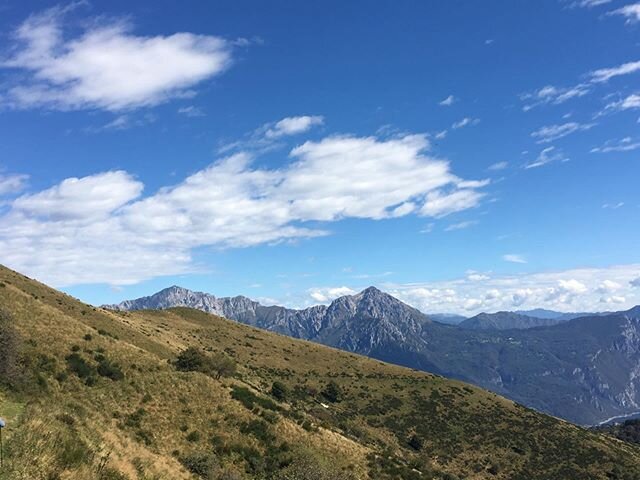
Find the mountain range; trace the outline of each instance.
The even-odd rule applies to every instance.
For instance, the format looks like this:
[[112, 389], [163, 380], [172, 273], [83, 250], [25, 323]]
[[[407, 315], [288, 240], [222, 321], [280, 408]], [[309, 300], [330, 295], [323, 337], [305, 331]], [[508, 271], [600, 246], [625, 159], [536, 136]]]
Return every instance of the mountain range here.
[[[121, 311], [186, 307], [194, 308], [266, 330], [331, 346], [417, 369], [473, 383], [541, 411], [581, 424], [596, 424], [613, 417], [632, 414], [640, 410], [640, 306], [623, 313], [593, 314], [568, 320], [544, 319], [511, 312], [480, 316], [466, 320], [459, 326], [443, 324], [372, 286], [355, 295], [341, 297], [326, 305], [297, 310], [276, 306], [264, 306], [243, 296], [223, 298], [174, 286], [150, 296], [104, 307]], [[503, 330], [506, 320], [519, 322], [520, 327]]]
[[[151, 479], [264, 480], [304, 479], [327, 480], [454, 480], [640, 479], [640, 449], [606, 435], [545, 415], [473, 385], [252, 327], [191, 308], [173, 308], [128, 312], [95, 308], [0, 265], [0, 416], [7, 421], [3, 429], [4, 461], [0, 476], [4, 480], [32, 479], [105, 480]], [[319, 321], [319, 338], [346, 346], [356, 331], [364, 335], [351, 347], [370, 350], [372, 356], [401, 341], [403, 345], [434, 345], [442, 331], [453, 332], [457, 330], [426, 319], [424, 315], [373, 288], [360, 294], [340, 299], [325, 309]]]

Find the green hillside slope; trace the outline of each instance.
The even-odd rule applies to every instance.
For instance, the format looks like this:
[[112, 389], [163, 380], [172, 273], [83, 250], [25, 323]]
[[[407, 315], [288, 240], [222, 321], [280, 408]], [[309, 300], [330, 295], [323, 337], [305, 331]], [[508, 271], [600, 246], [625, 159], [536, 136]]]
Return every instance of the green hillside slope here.
[[[5, 434], [5, 468], [0, 473], [0, 479], [179, 479], [184, 478], [235, 479], [540, 479], [640, 479], [640, 448], [521, 407], [496, 395], [468, 385], [318, 345], [280, 336], [189, 309], [117, 313], [96, 309], [9, 270], [0, 267], [0, 309], [10, 317], [0, 332], [17, 331], [19, 360], [0, 388], [0, 415], [9, 421]], [[190, 346], [209, 358], [206, 368], [184, 361], [178, 365], [187, 372], [176, 368], [176, 357]], [[235, 361], [236, 371], [215, 372], [223, 359]]]

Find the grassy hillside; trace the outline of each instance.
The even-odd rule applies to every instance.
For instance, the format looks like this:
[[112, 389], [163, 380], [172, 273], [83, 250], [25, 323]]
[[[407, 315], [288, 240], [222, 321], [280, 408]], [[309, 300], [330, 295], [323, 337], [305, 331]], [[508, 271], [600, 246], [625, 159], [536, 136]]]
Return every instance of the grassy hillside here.
[[[10, 313], [20, 338], [20, 373], [11, 377], [11, 386], [0, 387], [0, 415], [10, 421], [5, 431], [6, 463], [0, 479], [245, 479], [472, 479], [640, 479], [640, 448], [525, 409], [489, 392], [461, 383], [259, 330], [189, 309], [116, 313], [93, 308], [9, 270], [0, 267], [0, 308]], [[175, 358], [188, 347], [196, 347], [211, 358], [223, 355], [236, 361], [238, 371], [231, 377], [176, 369]]]

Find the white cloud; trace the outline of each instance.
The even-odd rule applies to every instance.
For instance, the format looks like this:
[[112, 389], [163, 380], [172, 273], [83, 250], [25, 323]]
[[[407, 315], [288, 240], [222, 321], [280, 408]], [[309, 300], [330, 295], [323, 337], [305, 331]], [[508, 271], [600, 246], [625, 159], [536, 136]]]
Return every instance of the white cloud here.
[[591, 8], [602, 5], [610, 3], [612, 0], [577, 0], [579, 1], [574, 1], [571, 5], [572, 7]]
[[590, 153], [599, 153], [620, 152], [624, 152], [633, 151], [640, 148], [640, 140], [635, 140], [630, 137], [626, 137], [618, 141], [610, 140], [606, 142], [602, 146], [591, 149]]
[[449, 96], [440, 102], [439, 101], [439, 105], [444, 106], [450, 106], [458, 100], [452, 95], [449, 95]]
[[543, 149], [535, 160], [525, 165], [524, 168], [528, 169], [540, 167], [553, 162], [565, 162], [569, 160], [563, 153], [560, 149], [556, 149], [556, 147], [551, 146]]
[[600, 285], [597, 290], [599, 294], [600, 293], [605, 294], [614, 292], [623, 288], [622, 285], [614, 281], [609, 279], [605, 279]]
[[605, 108], [604, 112], [611, 111], [620, 111], [632, 109], [636, 109], [640, 108], [640, 94], [631, 94], [625, 98], [618, 101], [609, 103]]
[[[602, 268], [581, 268], [561, 271], [503, 276], [496, 275], [476, 277], [474, 271], [463, 278], [439, 282], [404, 284], [385, 283], [380, 287], [411, 305], [427, 313], [449, 312], [470, 315], [484, 311], [491, 312], [504, 310], [544, 308], [567, 312], [578, 311], [624, 310], [640, 303], [640, 263]], [[613, 289], [605, 294], [601, 294], [603, 286]], [[603, 303], [612, 305], [612, 307], [603, 307]]]
[[308, 290], [309, 296], [315, 301], [323, 303], [329, 302], [339, 297], [350, 295], [357, 293], [356, 291], [348, 287], [341, 287], [315, 288]]
[[572, 87], [565, 88], [548, 85], [536, 91], [522, 94], [520, 95], [520, 99], [526, 103], [523, 108], [524, 111], [528, 111], [540, 105], [549, 104], [558, 105], [572, 99], [582, 97], [592, 92], [596, 85], [608, 82], [612, 78], [619, 76], [631, 74], [640, 71], [640, 61], [634, 61], [622, 64], [618, 66], [600, 69], [587, 73], [586, 77], [588, 81], [580, 83]]
[[568, 122], [567, 124], [544, 126], [531, 134], [532, 137], [538, 139], [538, 143], [548, 143], [569, 135], [575, 132], [589, 130], [596, 124], [581, 124], [574, 122]]
[[284, 136], [299, 134], [307, 131], [314, 126], [318, 126], [324, 124], [324, 118], [321, 116], [298, 116], [296, 117], [287, 117], [277, 122], [266, 130], [265, 135], [266, 138], [278, 138]]
[[459, 129], [468, 126], [473, 126], [477, 125], [480, 121], [479, 119], [469, 118], [471, 117], [466, 117], [461, 120], [457, 122], [455, 122], [452, 126], [453, 129]]
[[634, 62], [629, 62], [616, 67], [599, 69], [589, 73], [592, 82], [596, 83], [607, 82], [612, 78], [617, 76], [631, 74], [640, 71], [640, 61], [636, 61]]
[[[20, 83], [9, 89], [6, 101], [15, 108], [43, 107], [64, 110], [89, 109], [119, 110], [158, 104], [174, 98], [194, 94], [189, 90], [199, 83], [222, 73], [231, 63], [231, 46], [226, 40], [213, 36], [178, 33], [167, 36], [137, 36], [132, 33], [131, 26], [122, 21], [95, 21], [79, 35], [71, 38], [64, 30], [62, 20], [68, 9], [55, 8], [31, 16], [19, 26], [14, 35], [16, 42], [13, 56], [4, 62], [3, 67], [20, 71]], [[25, 79], [23, 73], [32, 74]]]
[[329, 136], [317, 142], [305, 142], [291, 151], [286, 165], [270, 169], [253, 167], [253, 154], [241, 152], [222, 159], [178, 183], [140, 199], [144, 185], [124, 171], [106, 172], [82, 178], [67, 179], [46, 190], [17, 197], [0, 219], [0, 262], [56, 286], [100, 282], [119, 284], [133, 283], [157, 276], [198, 270], [191, 257], [191, 249], [204, 246], [235, 248], [315, 237], [328, 234], [318, 222], [333, 222], [344, 218], [387, 219], [411, 214], [438, 217], [477, 206], [484, 194], [477, 190], [487, 185], [487, 181], [465, 181], [451, 173], [448, 162], [427, 155], [429, 144], [425, 135], [407, 135], [384, 140], [373, 137]]
[[609, 15], [621, 15], [627, 18], [626, 23], [630, 24], [635, 23], [640, 21], [640, 3], [635, 3], [624, 6], [616, 10], [609, 12]]
[[527, 261], [524, 256], [523, 256], [519, 254], [506, 254], [502, 257], [504, 261], [512, 263], [516, 263], [523, 264], [527, 263]]
[[25, 189], [29, 176], [22, 174], [0, 174], [0, 196], [4, 196], [18, 193]]
[[508, 162], [504, 161], [500, 162], [498, 162], [493, 164], [488, 167], [488, 170], [497, 171], [503, 170], [507, 168], [508, 168]]
[[204, 111], [200, 108], [193, 105], [189, 105], [189, 106], [179, 108], [178, 111], [179, 114], [184, 115], [188, 117], [201, 117], [205, 116], [205, 115]]
[[547, 104], [551, 104], [558, 105], [564, 103], [569, 100], [587, 95], [591, 91], [591, 87], [587, 84], [582, 83], [568, 88], [562, 88], [548, 85], [534, 92], [520, 95], [520, 99], [528, 103], [523, 108], [524, 111], [528, 111], [540, 105]]
[[626, 204], [623, 202], [617, 202], [619, 203], [611, 204], [603, 204], [602, 207], [604, 209], [618, 209], [624, 206]]
[[436, 133], [434, 136], [435, 139], [442, 139], [446, 138], [448, 132], [446, 129]]
[[478, 224], [478, 221], [465, 221], [463, 222], [456, 223], [450, 225], [445, 228], [445, 231], [449, 232], [450, 231], [454, 231], [459, 230], [466, 229], [473, 226]]
[[115, 171], [82, 178], [69, 178], [63, 181], [59, 185], [32, 195], [25, 195], [18, 198], [12, 203], [14, 212], [33, 218], [66, 219], [83, 219], [99, 217], [103, 217], [136, 198], [142, 193], [143, 185], [124, 171]]
[[[281, 145], [277, 143], [285, 137], [296, 135], [307, 132], [312, 128], [324, 124], [324, 117], [317, 115], [305, 115], [299, 116], [286, 117], [276, 122], [270, 122], [263, 125], [246, 135], [243, 139], [226, 144], [218, 149], [218, 153], [223, 154], [233, 151], [240, 151], [253, 150], [265, 152]], [[378, 130], [381, 135], [386, 132], [390, 126], [386, 126]]]

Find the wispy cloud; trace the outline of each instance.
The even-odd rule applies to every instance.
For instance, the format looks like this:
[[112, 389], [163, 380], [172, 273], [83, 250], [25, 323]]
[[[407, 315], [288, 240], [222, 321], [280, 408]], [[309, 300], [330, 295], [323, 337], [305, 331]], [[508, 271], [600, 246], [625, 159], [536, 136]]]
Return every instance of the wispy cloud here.
[[29, 176], [24, 174], [4, 174], [0, 173], [0, 196], [5, 196], [19, 193], [26, 188]]
[[585, 8], [591, 8], [607, 4], [611, 2], [613, 0], [576, 0], [578, 1], [574, 1], [569, 5], [574, 8], [576, 7]]
[[450, 95], [443, 100], [439, 102], [439, 105], [444, 106], [450, 106], [454, 104], [457, 100], [453, 95]]
[[618, 101], [612, 102], [607, 105], [602, 113], [614, 111], [621, 111], [640, 108], [640, 94], [634, 93]]
[[478, 221], [465, 221], [453, 224], [452, 224], [446, 227], [445, 231], [449, 232], [450, 231], [455, 231], [469, 228], [478, 224]]
[[472, 126], [477, 125], [480, 121], [480, 120], [476, 118], [466, 117], [455, 123], [452, 126], [453, 129], [459, 129], [468, 126]]
[[635, 140], [631, 137], [626, 137], [618, 141], [614, 140], [610, 140], [606, 142], [601, 146], [591, 149], [591, 153], [599, 153], [620, 152], [624, 152], [633, 151], [640, 148], [640, 139]]
[[633, 23], [640, 22], [640, 3], [633, 3], [635, 4], [630, 4], [609, 12], [609, 15], [621, 15], [627, 18], [626, 23], [630, 24]]
[[640, 71], [640, 61], [633, 62], [629, 62], [616, 67], [599, 69], [589, 73], [588, 75], [593, 83], [598, 83], [606, 82], [613, 78], [619, 76], [631, 74]]
[[574, 122], [569, 122], [564, 124], [545, 126], [530, 134], [532, 137], [537, 139], [538, 143], [549, 143], [569, 135], [576, 132], [589, 130], [596, 125], [594, 123], [586, 124], [581, 124]]
[[557, 87], [552, 85], [548, 85], [536, 91], [525, 93], [520, 95], [520, 99], [525, 103], [523, 110], [528, 111], [538, 106], [548, 104], [558, 105], [572, 99], [582, 97], [591, 93], [597, 85], [605, 83], [615, 77], [632, 74], [640, 71], [640, 61], [635, 61], [622, 64], [618, 66], [599, 69], [590, 72], [585, 75], [586, 81], [577, 84], [571, 87]]
[[496, 171], [500, 171], [505, 169], [508, 168], [509, 163], [505, 161], [501, 161], [493, 164], [488, 167], [488, 170]]
[[193, 105], [189, 105], [189, 106], [182, 107], [178, 109], [178, 113], [185, 116], [194, 118], [197, 117], [201, 117], [205, 116], [205, 114], [203, 110], [199, 107], [197, 107]]
[[546, 148], [542, 150], [535, 160], [525, 165], [524, 168], [529, 169], [533, 168], [537, 168], [548, 164], [554, 162], [564, 162], [570, 160], [564, 154], [561, 150], [553, 146]]
[[620, 202], [612, 204], [607, 203], [602, 205], [602, 208], [605, 209], [611, 209], [615, 210], [620, 208], [624, 206], [626, 204], [623, 202]]
[[123, 20], [107, 21], [101, 18], [85, 24], [91, 25], [74, 38], [65, 28], [63, 21], [71, 8], [56, 7], [31, 16], [21, 24], [14, 33], [13, 55], [1, 64], [5, 71], [14, 70], [19, 83], [9, 89], [5, 101], [11, 107], [23, 109], [41, 107], [63, 110], [92, 109], [121, 110], [158, 104], [176, 98], [193, 95], [193, 87], [205, 80], [221, 74], [231, 63], [232, 45], [222, 38], [188, 33], [178, 33], [168, 36], [140, 36], [133, 33], [132, 25]]
[[512, 263], [526, 264], [528, 262], [527, 261], [524, 256], [523, 256], [519, 254], [506, 254], [502, 257], [504, 261]]

